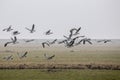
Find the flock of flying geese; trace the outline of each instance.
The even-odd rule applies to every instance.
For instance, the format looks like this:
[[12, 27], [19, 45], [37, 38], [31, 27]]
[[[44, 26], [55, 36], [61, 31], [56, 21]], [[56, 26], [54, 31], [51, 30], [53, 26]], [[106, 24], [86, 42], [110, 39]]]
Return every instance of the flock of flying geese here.
[[[79, 36], [79, 33], [81, 29], [81, 27], [77, 28], [74, 28], [70, 29], [69, 34], [69, 36], [67, 36], [63, 35], [63, 37], [66, 39], [59, 41], [57, 40], [59, 39], [55, 39], [51, 42], [52, 41], [46, 41], [41, 43], [42, 47], [45, 48], [47, 46], [51, 47], [50, 46], [50, 45], [55, 44], [57, 41], [59, 45], [60, 44], [64, 44], [66, 48], [67, 47], [68, 48], [76, 46], [81, 44], [81, 42], [84, 46], [87, 42], [88, 43], [92, 45], [92, 42], [90, 38], [86, 38], [85, 36]], [[6, 47], [11, 44], [15, 44], [19, 43], [17, 40], [16, 34], [17, 35], [21, 34], [20, 33], [20, 32], [15, 30], [14, 32], [14, 29], [13, 30], [11, 25], [7, 28], [3, 29], [3, 31], [9, 32], [13, 31], [12, 33], [14, 37], [10, 39], [11, 41], [5, 43], [4, 46], [5, 47]], [[34, 25], [33, 23], [32, 28], [26, 28], [28, 27], [24, 28], [30, 32], [30, 33], [34, 33], [35, 31], [35, 23]], [[20, 59], [27, 57], [28, 52], [26, 52], [28, 51], [24, 52], [24, 54], [17, 53]], [[48, 56], [45, 52], [44, 57], [48, 60], [50, 60], [54, 58], [55, 56], [56, 55]], [[3, 59], [8, 60], [12, 60], [13, 59], [13, 55], [9, 55], [11, 56], [7, 56], [3, 57]], [[101, 42], [106, 43], [111, 42], [111, 40], [107, 40], [106, 39], [97, 41], [99, 44]], [[45, 32], [45, 35], [50, 35], [54, 33], [49, 29], [49, 30]], [[28, 42], [34, 41], [34, 39], [31, 39], [27, 40], [23, 40], [27, 43]], [[76, 42], [77, 40], [77, 44]]]

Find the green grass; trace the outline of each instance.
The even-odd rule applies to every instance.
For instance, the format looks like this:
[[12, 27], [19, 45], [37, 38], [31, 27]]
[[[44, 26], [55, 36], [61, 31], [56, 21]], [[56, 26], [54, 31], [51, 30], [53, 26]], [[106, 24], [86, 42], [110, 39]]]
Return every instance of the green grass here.
[[[55, 54], [55, 58], [54, 58], [50, 61], [48, 62], [60, 63], [61, 65], [61, 63], [64, 64], [89, 64], [93, 63], [98, 64], [120, 64], [120, 51], [82, 51], [78, 50], [80, 51], [71, 52], [67, 50], [65, 51], [49, 51], [45, 50], [47, 51], [37, 50], [39, 51], [29, 51], [29, 53], [26, 58], [20, 59], [19, 58], [17, 54], [16, 53], [6, 53], [0, 54], [0, 63], [9, 63], [7, 62], [11, 63], [9, 62], [16, 63], [36, 63], [38, 64], [41, 63], [39, 64], [46, 63], [47, 65], [48, 61], [45, 59], [44, 54], [44, 53], [48, 53], [49, 56], [53, 55], [54, 54]], [[11, 55], [12, 54], [14, 57], [14, 59], [9, 61], [3, 60], [2, 57], [9, 55]]]
[[69, 69], [65, 70], [61, 70], [56, 72], [47, 72], [46, 70], [44, 71], [40, 69], [25, 69], [23, 70], [0, 70], [0, 80], [120, 80], [120, 71], [118, 70], [73, 70], [75, 69], [67, 70]]

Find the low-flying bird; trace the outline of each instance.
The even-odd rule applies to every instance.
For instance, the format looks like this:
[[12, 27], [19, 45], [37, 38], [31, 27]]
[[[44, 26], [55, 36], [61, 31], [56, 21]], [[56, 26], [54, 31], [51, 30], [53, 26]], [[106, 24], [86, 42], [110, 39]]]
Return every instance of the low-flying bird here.
[[3, 31], [5, 31], [9, 32], [13, 30], [11, 27], [13, 26], [11, 25], [7, 28], [3, 29]]
[[8, 61], [9, 60], [13, 60], [13, 55], [9, 55], [11, 56], [6, 56], [2, 58], [5, 59]]
[[67, 41], [66, 38], [65, 40], [59, 41], [58, 44], [60, 44], [64, 43], [64, 45]]
[[71, 30], [70, 28], [70, 33], [74, 34], [73, 33], [73, 31], [77, 31], [77, 28], [72, 28]]
[[31, 39], [27, 40], [23, 40], [26, 42], [30, 42], [34, 41], [34, 39]]
[[75, 40], [79, 38], [79, 36], [78, 36], [74, 38], [69, 41], [66, 42], [66, 47], [68, 47], [69, 48], [74, 46]]
[[64, 42], [66, 47], [71, 48], [69, 47], [73, 47], [76, 39], [80, 37], [78, 36], [68, 41], [67, 39], [65, 42]]
[[30, 33], [36, 32], [35, 31], [35, 24], [33, 24], [31, 29], [30, 29], [26, 27], [27, 30], [31, 32]]
[[17, 37], [15, 35], [13, 39], [11, 36], [12, 43], [14, 44], [19, 43], [17, 41]]
[[74, 35], [80, 34], [79, 33], [79, 32], [81, 29], [81, 27], [79, 27], [76, 31]]
[[48, 42], [43, 42], [42, 45], [43, 48], [45, 48], [45, 45], [50, 46]]
[[48, 60], [54, 59], [52, 58], [55, 57], [55, 55], [49, 56], [48, 56], [45, 52], [44, 57]]
[[77, 30], [77, 28], [73, 28], [70, 30], [70, 34], [75, 35], [79, 34], [79, 32], [81, 29], [81, 28], [80, 26]]
[[53, 31], [52, 33], [50, 29], [44, 33], [47, 35], [53, 34]]
[[101, 42], [105, 43], [110, 42], [112, 41], [110, 40], [101, 40], [97, 41], [98, 43]]
[[52, 42], [48, 41], [49, 44], [54, 44], [57, 40], [58, 39], [54, 39]]
[[68, 37], [64, 35], [62, 36], [64, 37], [68, 40], [70, 40], [72, 36], [72, 34], [68, 34], [70, 35]]
[[20, 59], [25, 58], [23, 57], [27, 57], [28, 52], [26, 50], [26, 52], [20, 55], [21, 54], [17, 53]]
[[73, 45], [75, 41], [74, 40], [70, 40], [72, 41], [66, 43], [66, 47], [68, 47], [69, 48], [75, 46]]
[[14, 44], [19, 43], [17, 41], [17, 37], [15, 35], [13, 39], [11, 36], [11, 40], [13, 41], [8, 42], [7, 41], [4, 45], [5, 48], [8, 44], [12, 43]]
[[91, 39], [87, 38], [83, 38], [85, 39], [81, 39], [78, 43], [80, 44], [82, 41], [84, 45], [85, 44], [86, 44], [87, 41], [89, 44], [92, 44]]
[[11, 34], [16, 35], [20, 34], [20, 32], [19, 31], [15, 31]]
[[6, 42], [4, 45], [4, 47], [7, 47], [8, 43], [9, 44], [13, 42]]

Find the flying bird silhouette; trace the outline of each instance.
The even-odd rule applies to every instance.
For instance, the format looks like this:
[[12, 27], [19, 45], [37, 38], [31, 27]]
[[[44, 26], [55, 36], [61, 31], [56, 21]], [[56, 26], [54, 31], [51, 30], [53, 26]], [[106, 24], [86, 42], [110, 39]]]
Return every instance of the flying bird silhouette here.
[[3, 29], [3, 31], [5, 31], [9, 32], [13, 30], [11, 27], [13, 26], [11, 25], [7, 28]]
[[62, 36], [64, 37], [68, 40], [70, 40], [72, 36], [72, 34], [69, 34], [69, 37], [68, 37], [64, 35]]
[[85, 44], [86, 44], [87, 41], [89, 44], [92, 44], [91, 39], [87, 38], [83, 38], [85, 39], [81, 39], [78, 43], [79, 45], [82, 41], [84, 45]]
[[48, 42], [43, 42], [42, 45], [43, 48], [45, 48], [45, 45], [50, 46]]
[[5, 59], [8, 61], [9, 60], [13, 60], [13, 55], [9, 55], [11, 56], [6, 56], [2, 58]]
[[30, 42], [34, 41], [34, 39], [31, 39], [27, 40], [23, 40], [26, 42]]
[[31, 32], [30, 33], [36, 32], [35, 31], [35, 24], [33, 24], [31, 29], [30, 29], [26, 27], [27, 30]]
[[111, 40], [100, 40], [96, 42], [99, 42], [97, 43], [101, 42], [106, 43], [111, 42]]
[[58, 40], [56, 39], [54, 39], [52, 42], [48, 41], [49, 44], [56, 44], [54, 43]]
[[12, 43], [14, 44], [19, 43], [17, 41], [17, 37], [15, 35], [13, 39], [11, 36], [11, 40], [13, 41], [8, 42], [7, 41], [4, 45], [5, 48], [8, 44]]
[[55, 55], [49, 56], [48, 56], [45, 52], [44, 57], [48, 60], [54, 59], [52, 58], [55, 57]]
[[76, 37], [72, 39], [68, 42], [67, 40], [66, 43], [66, 47], [68, 47], [69, 48], [74, 46], [75, 40], [79, 38], [79, 36]]
[[21, 55], [18, 53], [17, 53], [20, 59], [27, 57], [28, 52], [27, 51]]
[[79, 32], [81, 29], [81, 28], [80, 26], [77, 30], [77, 28], [73, 28], [70, 30], [70, 34], [75, 35], [79, 34]]
[[47, 35], [53, 34], [53, 31], [52, 33], [50, 29], [44, 33]]
[[60, 44], [64, 43], [64, 44], [69, 40], [64, 39], [66, 40], [59, 41], [58, 44]]
[[16, 35], [20, 34], [20, 32], [19, 31], [15, 31], [11, 34]]

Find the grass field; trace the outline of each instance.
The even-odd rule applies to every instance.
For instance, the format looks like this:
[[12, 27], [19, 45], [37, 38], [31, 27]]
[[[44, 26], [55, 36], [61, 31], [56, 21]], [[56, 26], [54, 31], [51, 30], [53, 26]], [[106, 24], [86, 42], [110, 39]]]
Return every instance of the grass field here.
[[[76, 47], [68, 48], [67, 48], [62, 45], [53, 45], [50, 47], [43, 48], [39, 45], [21, 45], [17, 44], [15, 45], [10, 45], [7, 47], [0, 46], [0, 80], [120, 80], [120, 45], [105, 44], [99, 45], [81, 45]], [[18, 53], [22, 54], [26, 51], [28, 51], [27, 57], [22, 59], [21, 60], [17, 54]], [[45, 56], [44, 58], [44, 53], [45, 53], [49, 56], [55, 54], [55, 57], [51, 60], [46, 60]], [[13, 60], [6, 60], [2, 58], [9, 55], [13, 55]], [[52, 67], [57, 67], [58, 69], [57, 71], [55, 68], [55, 72], [53, 68], [52, 70], [54, 71], [48, 71], [46, 70]], [[22, 67], [21, 66], [26, 68], [28, 69], [18, 69]], [[80, 67], [80, 69], [73, 69], [73, 67], [76, 68]], [[18, 68], [16, 69], [9, 69], [11, 68]], [[67, 69], [61, 69], [65, 67]], [[38, 68], [36, 69], [30, 69], [32, 68]], [[86, 68], [86, 66], [89, 67], [91, 68]], [[8, 69], [3, 69], [6, 68]], [[92, 64], [92, 68], [91, 66]], [[82, 65], [82, 69], [81, 67]]]
[[116, 70], [72, 70], [74, 69], [67, 70], [69, 69], [65, 70], [59, 70], [55, 72], [47, 72], [46, 70], [36, 69], [23, 69], [25, 70], [21, 69], [23, 70], [0, 70], [0, 80], [120, 80], [120, 71]]

